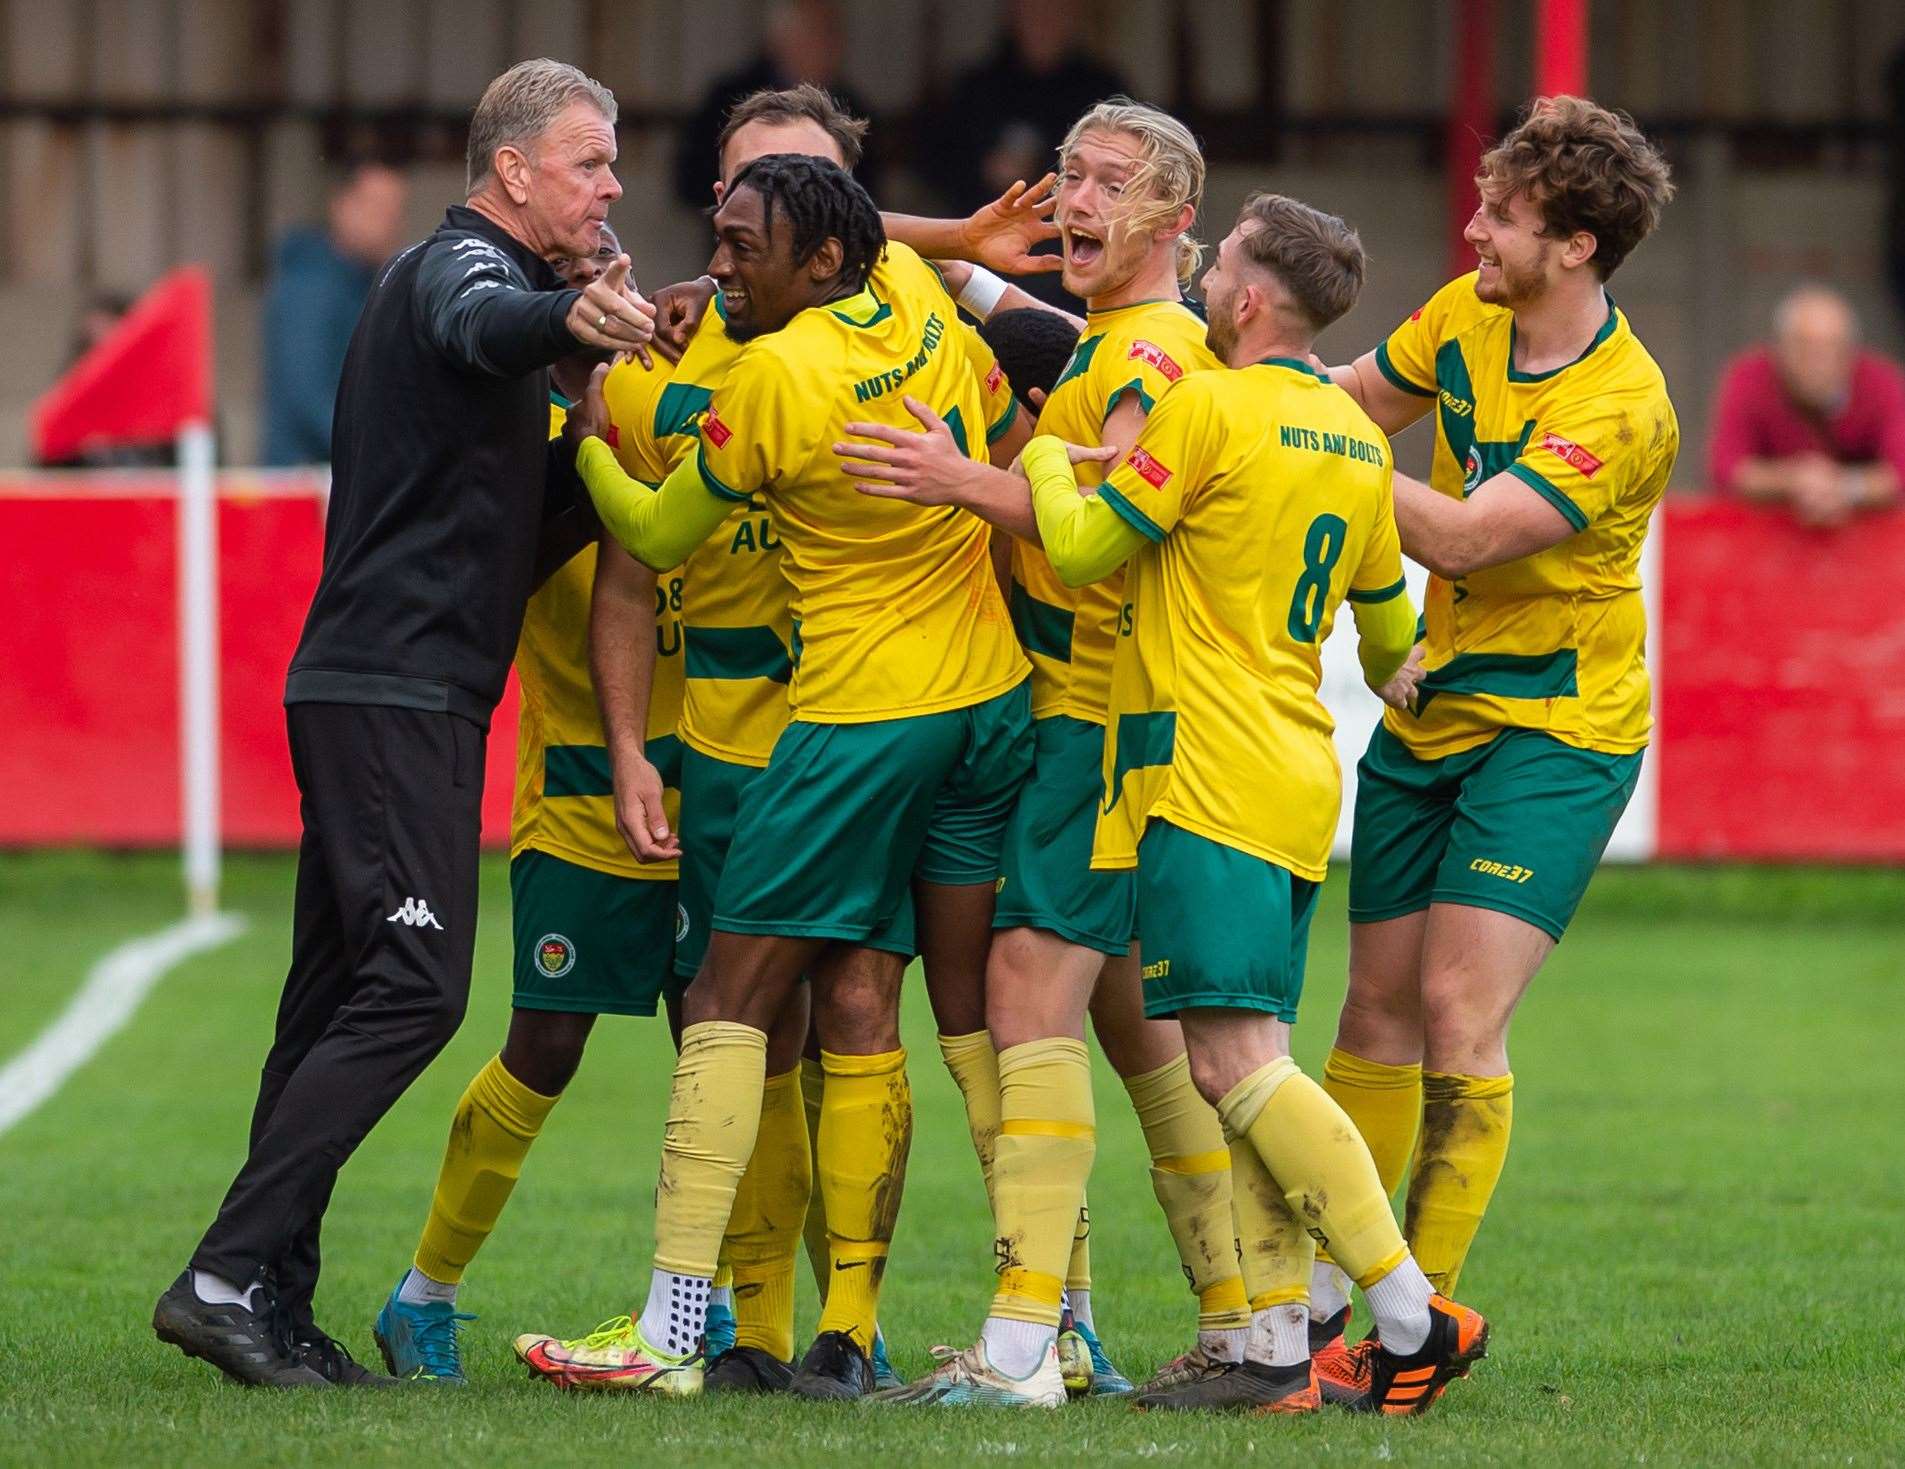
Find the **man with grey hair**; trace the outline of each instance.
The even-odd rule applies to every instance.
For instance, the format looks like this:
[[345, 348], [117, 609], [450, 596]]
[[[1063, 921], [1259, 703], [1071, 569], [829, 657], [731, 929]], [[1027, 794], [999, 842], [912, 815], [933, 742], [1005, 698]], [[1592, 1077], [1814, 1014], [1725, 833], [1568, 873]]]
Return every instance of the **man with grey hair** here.
[[614, 96], [565, 63], [538, 59], [513, 66], [487, 88], [470, 124], [468, 194], [428, 239], [397, 254], [379, 272], [347, 353], [333, 422], [333, 483], [321, 576], [286, 683], [287, 726], [303, 816], [290, 965], [251, 1123], [249, 1153], [211, 1227], [153, 1315], [159, 1337], [246, 1384], [325, 1387], [392, 1384], [360, 1366], [312, 1319], [321, 1221], [342, 1163], [458, 1028], [467, 1002], [477, 910], [477, 858], [487, 725], [501, 693], [531, 590], [595, 533], [568, 439], [548, 440], [548, 366], [578, 350], [642, 350], [653, 333], [653, 309], [632, 290], [626, 255], [581, 289], [565, 288], [546, 258], [594, 255], [617, 184]]
[[1861, 346], [1858, 320], [1849, 301], [1829, 287], [1810, 284], [1793, 289], [1775, 308], [1772, 342], [1745, 352], [1728, 365], [1720, 383], [1709, 445], [1708, 489], [1762, 502], [1785, 504], [1802, 523], [1817, 526], [1841, 525], [1859, 511], [1893, 504], [1905, 482], [1905, 375], [1895, 363]]

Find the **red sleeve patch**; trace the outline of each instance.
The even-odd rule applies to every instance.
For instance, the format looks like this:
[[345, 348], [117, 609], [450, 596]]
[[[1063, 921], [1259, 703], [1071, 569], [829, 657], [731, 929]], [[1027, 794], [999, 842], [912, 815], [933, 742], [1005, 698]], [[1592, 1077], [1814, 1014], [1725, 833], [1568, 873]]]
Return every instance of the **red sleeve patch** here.
[[1125, 462], [1140, 477], [1156, 489], [1162, 489], [1174, 472], [1141, 447], [1133, 447]]
[[1004, 381], [1004, 373], [1001, 365], [995, 362], [985, 379], [985, 388], [988, 394], [996, 394], [999, 390]]
[[715, 409], [711, 405], [702, 420], [701, 431], [704, 438], [716, 449], [723, 448], [732, 437], [732, 430], [721, 421]]
[[1157, 369], [1168, 381], [1175, 382], [1182, 376], [1183, 370], [1163, 349], [1149, 341], [1140, 339], [1133, 342], [1127, 353], [1127, 358], [1143, 361]]
[[1408, 317], [1409, 322], [1417, 322], [1421, 319], [1424, 308], [1419, 307]]
[[1553, 432], [1545, 432], [1540, 447], [1562, 459], [1586, 478], [1591, 479], [1603, 466], [1603, 461], [1584, 448]]

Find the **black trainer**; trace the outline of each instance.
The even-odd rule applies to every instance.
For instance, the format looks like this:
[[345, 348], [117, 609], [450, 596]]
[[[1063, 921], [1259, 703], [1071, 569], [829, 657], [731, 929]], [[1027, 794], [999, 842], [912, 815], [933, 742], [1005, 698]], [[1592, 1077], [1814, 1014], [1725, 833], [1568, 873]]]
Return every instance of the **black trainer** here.
[[152, 1324], [159, 1339], [182, 1350], [187, 1356], [206, 1361], [236, 1381], [248, 1385], [279, 1387], [330, 1387], [331, 1381], [299, 1356], [267, 1285], [258, 1286], [256, 1310], [237, 1304], [209, 1304], [200, 1299], [193, 1288], [191, 1271], [187, 1268], [157, 1302]]
[[861, 1398], [875, 1390], [874, 1374], [868, 1356], [847, 1332], [827, 1331], [819, 1334], [792, 1377], [787, 1389], [796, 1395], [821, 1400], [852, 1400]]
[[308, 1366], [315, 1370], [334, 1386], [356, 1388], [387, 1388], [401, 1386], [399, 1379], [379, 1373], [359, 1363], [343, 1344], [327, 1334], [312, 1321], [294, 1319], [288, 1324], [293, 1352]]
[[704, 1393], [780, 1393], [788, 1390], [794, 1375], [794, 1367], [761, 1348], [736, 1346], [710, 1359], [704, 1373]]
[[1248, 1412], [1257, 1414], [1318, 1412], [1322, 1404], [1312, 1366], [1307, 1361], [1299, 1365], [1278, 1367], [1251, 1362], [1224, 1364], [1222, 1370], [1173, 1388], [1141, 1394], [1134, 1405], [1142, 1410], [1177, 1411], [1207, 1410]]
[[1321, 1319], [1311, 1317], [1308, 1323], [1308, 1337], [1310, 1349], [1313, 1358], [1338, 1346], [1345, 1338], [1351, 1315], [1351, 1307], [1346, 1304], [1331, 1316]]

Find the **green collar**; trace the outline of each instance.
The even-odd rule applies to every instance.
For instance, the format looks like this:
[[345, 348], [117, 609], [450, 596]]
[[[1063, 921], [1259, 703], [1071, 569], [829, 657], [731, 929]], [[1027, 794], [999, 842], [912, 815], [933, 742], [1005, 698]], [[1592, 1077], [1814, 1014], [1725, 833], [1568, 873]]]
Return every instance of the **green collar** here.
[[1270, 357], [1253, 364], [1294, 370], [1305, 376], [1314, 378], [1328, 384], [1333, 381], [1327, 374], [1315, 368], [1308, 361], [1286, 357]]
[[826, 304], [825, 309], [838, 319], [861, 330], [869, 328], [888, 318], [892, 312], [891, 305], [880, 300], [869, 283], [853, 295]]
[[549, 391], [549, 399], [553, 406], [567, 412], [574, 406], [574, 400], [567, 398], [552, 386]]
[[1507, 363], [1507, 378], [1510, 382], [1522, 384], [1536, 383], [1547, 380], [1581, 362], [1612, 335], [1618, 326], [1618, 312], [1612, 295], [1603, 292], [1609, 306], [1606, 319], [1586, 348], [1574, 359], [1557, 367], [1538, 373], [1525, 373], [1514, 368], [1515, 352], [1515, 328], [1511, 318], [1511, 335]]

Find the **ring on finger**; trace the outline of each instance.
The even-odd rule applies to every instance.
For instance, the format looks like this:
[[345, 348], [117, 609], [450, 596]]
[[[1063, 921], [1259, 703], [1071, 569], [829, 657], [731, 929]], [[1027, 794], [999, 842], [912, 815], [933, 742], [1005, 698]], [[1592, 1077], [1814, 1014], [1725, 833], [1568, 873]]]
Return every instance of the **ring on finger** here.
[[608, 320], [608, 314], [604, 311], [598, 317], [595, 327], [597, 331], [603, 330]]

